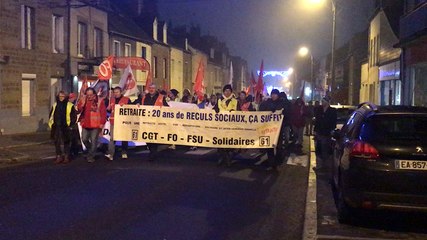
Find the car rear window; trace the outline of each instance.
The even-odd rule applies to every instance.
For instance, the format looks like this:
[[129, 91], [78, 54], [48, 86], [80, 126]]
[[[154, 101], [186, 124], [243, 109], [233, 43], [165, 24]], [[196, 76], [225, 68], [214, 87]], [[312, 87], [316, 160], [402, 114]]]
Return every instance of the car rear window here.
[[369, 118], [362, 126], [360, 133], [362, 140], [370, 142], [379, 142], [383, 143], [399, 141], [419, 141], [427, 139], [427, 115], [422, 115], [412, 114], [408, 115], [394, 114], [390, 114], [388, 115], [376, 115]]
[[342, 123], [342, 124], [346, 123], [349, 118], [354, 111], [354, 109], [344, 108], [337, 108], [337, 123]]

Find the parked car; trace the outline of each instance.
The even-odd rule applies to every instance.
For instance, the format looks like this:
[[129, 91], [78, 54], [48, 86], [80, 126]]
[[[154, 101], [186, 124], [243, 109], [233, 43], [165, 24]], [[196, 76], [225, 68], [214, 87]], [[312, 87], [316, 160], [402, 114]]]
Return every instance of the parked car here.
[[347, 121], [353, 112], [356, 110], [357, 106], [349, 105], [331, 105], [331, 107], [335, 108], [337, 112], [337, 129], [341, 129], [343, 126]]
[[382, 106], [378, 107], [372, 104], [365, 103], [358, 108], [339, 132], [334, 133], [336, 140], [334, 151], [333, 177], [332, 181], [338, 213], [339, 222], [351, 222], [359, 209], [370, 210], [383, 209], [413, 211], [427, 211], [427, 108], [423, 107], [399, 106]]

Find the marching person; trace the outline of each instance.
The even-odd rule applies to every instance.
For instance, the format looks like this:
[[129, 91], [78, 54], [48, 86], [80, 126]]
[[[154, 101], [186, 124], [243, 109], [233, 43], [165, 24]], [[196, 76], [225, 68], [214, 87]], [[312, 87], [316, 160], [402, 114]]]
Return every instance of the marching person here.
[[320, 161], [317, 161], [317, 165], [316, 170], [321, 170], [329, 165], [330, 165], [329, 161], [331, 146], [331, 141], [332, 131], [336, 129], [337, 116], [337, 112], [335, 108], [330, 107], [330, 98], [327, 96], [322, 99], [321, 102], [322, 110], [316, 118], [315, 127], [315, 136], [317, 144], [315, 145], [320, 147]]
[[[106, 110], [110, 113], [110, 139], [108, 147], [108, 152], [109, 153], [105, 155], [111, 162], [114, 158], [115, 152], [115, 143], [113, 133], [114, 135], [114, 121], [115, 105], [118, 104], [122, 106], [127, 104], [131, 104], [131, 100], [127, 97], [123, 96], [121, 87], [118, 86], [113, 89], [113, 97], [110, 99], [109, 104]], [[121, 146], [121, 153], [122, 159], [126, 159], [129, 157], [127, 156], [128, 142], [126, 141], [122, 141]]]
[[[270, 98], [265, 101], [261, 102], [260, 106], [259, 107], [259, 111], [268, 111], [273, 112], [281, 110], [285, 108], [284, 101], [278, 97], [280, 93], [277, 89], [273, 89], [271, 92], [271, 98]], [[277, 167], [279, 159], [279, 155], [274, 153], [274, 148], [269, 148], [267, 151], [269, 166], [267, 169], [269, 171], [273, 170], [277, 170]], [[278, 144], [280, 146], [274, 146], [275, 148], [280, 149], [281, 147], [281, 141], [282, 143], [281, 137], [279, 137]], [[281, 133], [280, 136], [282, 135]]]
[[[82, 151], [82, 147], [79, 129], [78, 127], [77, 120], [74, 124], [70, 125], [70, 135], [71, 141], [70, 156], [73, 158], [77, 157], [80, 151]], [[76, 115], [78, 110], [76, 105], [77, 103], [77, 97], [75, 93], [70, 93], [68, 99], [69, 102], [72, 103], [76, 113]]]
[[[148, 93], [141, 99], [141, 103], [142, 105], [153, 106], [169, 106], [166, 101], [166, 96], [165, 96], [161, 94], [156, 90], [156, 86], [155, 84], [151, 84], [148, 88]], [[149, 157], [148, 161], [153, 161], [157, 159], [157, 152], [158, 144], [154, 143], [147, 143], [147, 145], [150, 151]]]
[[171, 89], [168, 93], [168, 95], [169, 101], [178, 102], [180, 102], [180, 99], [178, 97], [179, 91], [178, 91], [175, 89]]
[[249, 101], [249, 97], [247, 95], [245, 91], [241, 91], [239, 94], [239, 96], [237, 108], [238, 111], [255, 111], [254, 107], [253, 106], [251, 101]]
[[305, 122], [305, 104], [302, 98], [297, 98], [295, 102], [292, 106], [292, 120], [291, 118], [292, 125], [292, 129], [294, 134], [295, 140], [295, 146], [299, 152], [300, 150], [301, 152], [303, 142], [303, 138]]
[[[49, 126], [51, 129], [51, 136], [54, 141], [56, 153], [56, 157], [55, 164], [64, 163], [69, 163], [70, 159], [71, 138], [70, 140], [71, 132], [70, 127], [76, 124], [77, 118], [77, 114], [73, 104], [69, 102], [65, 92], [61, 90], [56, 97], [56, 101], [53, 105], [50, 112], [49, 121]], [[63, 151], [61, 146], [61, 145], [63, 145]]]
[[218, 97], [214, 94], [212, 94], [209, 99], [209, 102], [207, 103], [205, 108], [208, 109], [214, 109], [214, 108], [217, 104], [218, 103], [217, 98]]
[[[223, 93], [222, 98], [218, 99], [217, 104], [214, 108], [215, 112], [236, 111], [237, 109], [237, 101], [233, 96], [233, 90], [231, 85], [229, 84], [228, 84], [223, 87]], [[217, 164], [220, 165], [225, 161], [228, 168], [229, 167], [231, 166], [231, 154], [232, 150], [228, 149], [217, 149], [221, 156]]]
[[99, 135], [104, 126], [106, 119], [106, 108], [103, 100], [98, 98], [94, 89], [92, 88], [87, 88], [84, 95], [78, 104], [78, 111], [81, 113], [79, 121], [81, 123], [82, 131], [82, 140], [88, 151], [86, 158], [89, 163], [93, 163], [95, 161], [94, 157], [97, 149]]
[[287, 95], [285, 92], [281, 92], [280, 95], [280, 99], [283, 101], [284, 107], [283, 113], [284, 117], [282, 124], [282, 128], [281, 135], [283, 138], [282, 142], [284, 147], [288, 146], [289, 140], [290, 140], [290, 136], [292, 112], [292, 103], [288, 100]]

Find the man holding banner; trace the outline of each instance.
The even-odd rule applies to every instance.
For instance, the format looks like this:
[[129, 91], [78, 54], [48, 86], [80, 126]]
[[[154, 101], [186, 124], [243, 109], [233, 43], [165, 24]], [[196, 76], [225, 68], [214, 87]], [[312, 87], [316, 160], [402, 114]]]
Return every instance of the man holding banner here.
[[[163, 95], [158, 92], [155, 84], [152, 84], [148, 86], [148, 94], [145, 95], [141, 100], [142, 105], [153, 106], [161, 107], [162, 106], [169, 106], [167, 102], [166, 101], [166, 96]], [[147, 143], [147, 145], [150, 151], [149, 157], [149, 161], [153, 161], [156, 160], [157, 156], [157, 150], [158, 144], [152, 143]]]
[[[236, 111], [237, 109], [237, 101], [233, 96], [232, 94], [233, 90], [231, 85], [229, 84], [228, 84], [223, 87], [223, 93], [222, 98], [218, 99], [218, 103], [214, 108], [214, 109], [217, 113], [219, 112], [230, 111]], [[220, 165], [225, 161], [228, 168], [229, 167], [231, 166], [231, 153], [230, 149], [223, 149], [221, 148], [217, 150], [221, 155], [219, 160], [217, 164]]]
[[[114, 130], [114, 119], [115, 105], [118, 104], [121, 106], [131, 103], [130, 99], [122, 94], [122, 88], [118, 86], [113, 89], [113, 97], [110, 99], [109, 104], [107, 108], [107, 112], [110, 112], [110, 139], [108, 149], [108, 154], [105, 155], [108, 159], [112, 161], [114, 158], [115, 151]], [[122, 141], [121, 150], [122, 148], [122, 159], [126, 159], [128, 158], [127, 154], [128, 142], [126, 141]]]

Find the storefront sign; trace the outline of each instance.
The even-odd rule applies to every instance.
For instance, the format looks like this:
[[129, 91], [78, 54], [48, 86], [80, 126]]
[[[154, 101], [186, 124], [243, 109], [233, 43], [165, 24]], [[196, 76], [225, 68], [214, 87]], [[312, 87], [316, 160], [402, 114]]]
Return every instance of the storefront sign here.
[[400, 61], [396, 61], [389, 64], [384, 65], [379, 67], [379, 79], [380, 81], [389, 80], [395, 80], [400, 79]]

